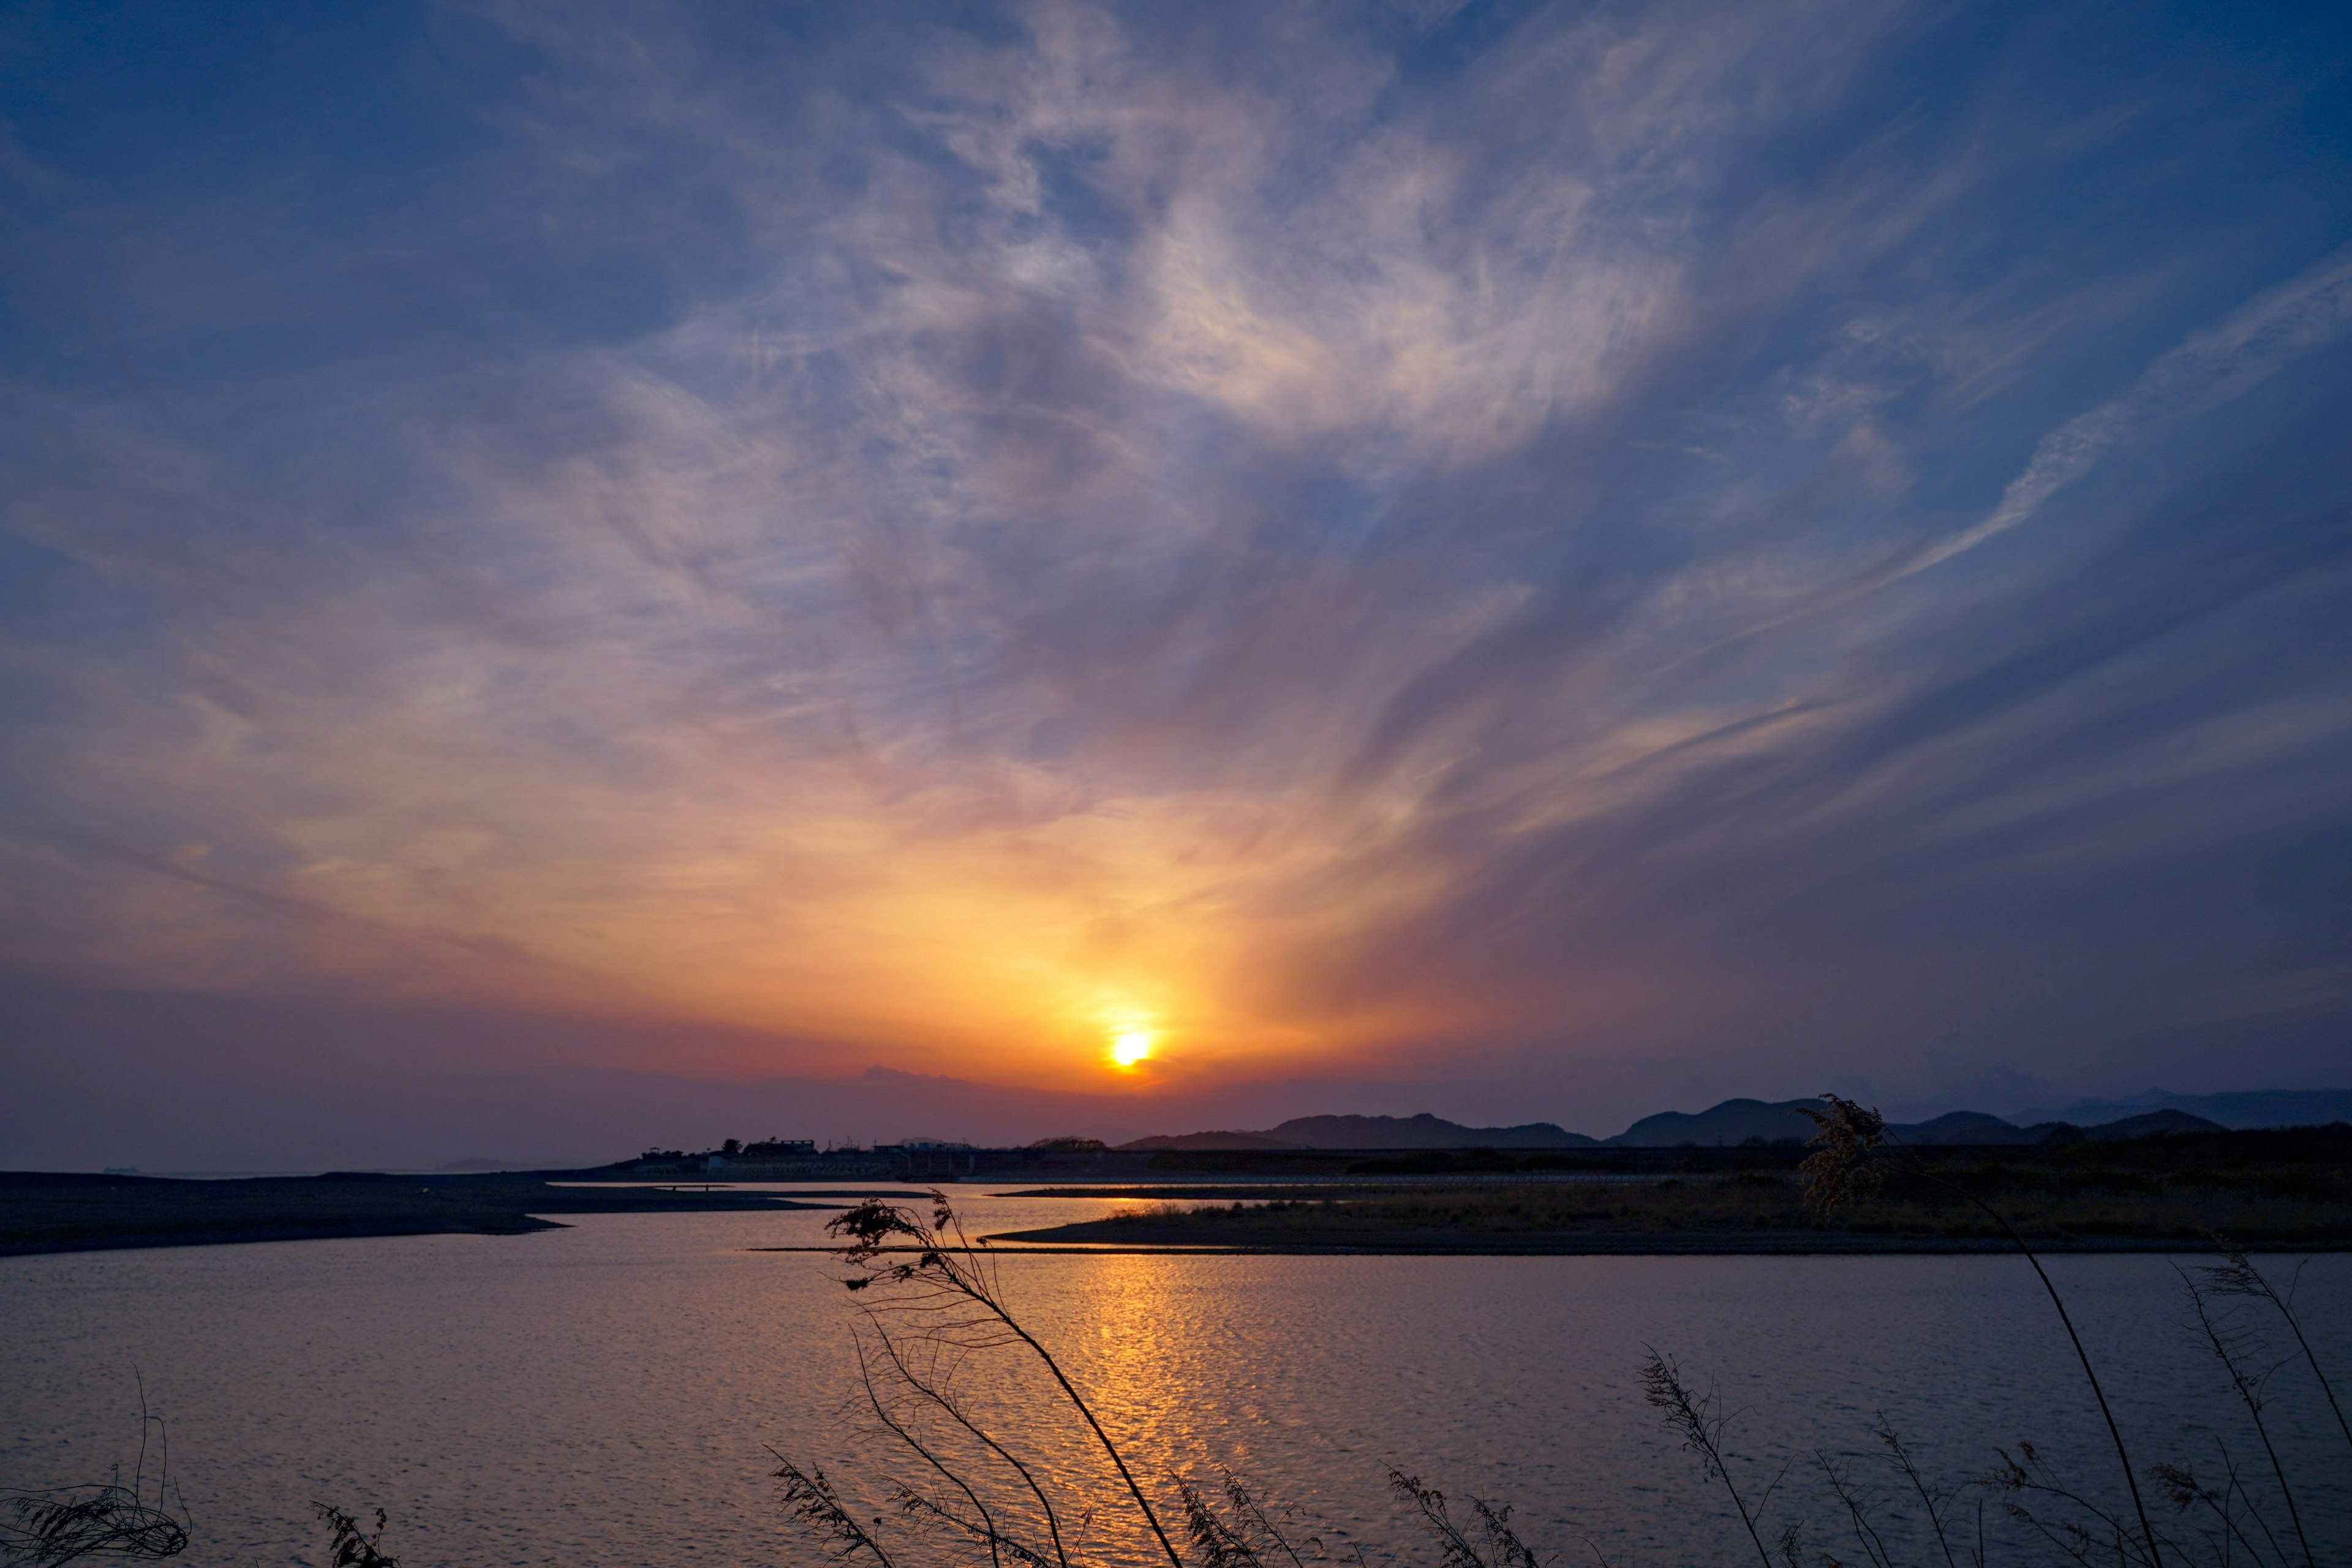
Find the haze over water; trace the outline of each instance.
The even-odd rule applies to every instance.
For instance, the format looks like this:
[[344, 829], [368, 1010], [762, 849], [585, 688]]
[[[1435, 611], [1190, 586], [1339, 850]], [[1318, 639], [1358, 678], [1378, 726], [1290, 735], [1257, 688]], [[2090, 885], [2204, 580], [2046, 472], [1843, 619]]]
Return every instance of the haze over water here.
[[[136, 1449], [135, 1365], [170, 1426], [173, 1466], [197, 1524], [190, 1567], [323, 1561], [310, 1500], [394, 1515], [386, 1547], [416, 1565], [771, 1563], [799, 1547], [778, 1510], [766, 1444], [845, 1478], [876, 1456], [852, 1405], [851, 1300], [832, 1258], [746, 1247], [817, 1243], [822, 1214], [585, 1217], [572, 1229], [520, 1237], [426, 1237], [0, 1259], [12, 1367], [0, 1387], [0, 1484], [86, 1481]], [[1155, 1475], [1228, 1462], [1266, 1492], [1326, 1521], [1328, 1540], [1413, 1542], [1381, 1486], [1392, 1462], [1454, 1494], [1513, 1501], [1533, 1541], [1574, 1561], [1587, 1534], [1622, 1563], [1715, 1563], [1746, 1551], [1725, 1508], [1641, 1402], [1636, 1373], [1645, 1342], [1671, 1352], [1746, 1412], [1731, 1431], [1753, 1484], [1815, 1447], [1864, 1451], [1874, 1412], [1885, 1410], [1941, 1475], [1957, 1479], [1989, 1468], [1992, 1444], [2028, 1439], [2101, 1493], [2111, 1460], [2045, 1300], [2015, 1258], [1497, 1258], [1066, 1256], [1007, 1259], [1006, 1289]], [[2052, 1260], [2131, 1436], [2149, 1460], [2248, 1441], [2210, 1356], [2191, 1340], [2165, 1258], [2115, 1255]], [[2270, 1415], [2315, 1487], [2305, 1512], [2339, 1523], [2352, 1514], [2347, 1471], [2324, 1411], [2283, 1379]], [[2297, 1302], [2333, 1367], [2352, 1366], [2352, 1256], [2314, 1258]], [[983, 1229], [1108, 1213], [1107, 1200], [992, 1200], [958, 1193]], [[1091, 1476], [1096, 1462], [1066, 1422], [1011, 1412], [1057, 1466]], [[1820, 1530], [1834, 1522], [1819, 1488], [1799, 1472], [1789, 1482]], [[1140, 1563], [1139, 1544], [1104, 1542], [1108, 1559]]]

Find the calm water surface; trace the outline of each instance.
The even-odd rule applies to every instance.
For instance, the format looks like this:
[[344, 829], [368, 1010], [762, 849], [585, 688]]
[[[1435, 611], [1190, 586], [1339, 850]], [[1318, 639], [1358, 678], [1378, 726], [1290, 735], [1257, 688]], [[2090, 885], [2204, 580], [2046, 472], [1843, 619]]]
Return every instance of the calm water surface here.
[[[0, 1485], [52, 1485], [99, 1479], [137, 1448], [136, 1367], [170, 1428], [173, 1470], [197, 1521], [191, 1565], [323, 1563], [310, 1500], [393, 1513], [387, 1545], [414, 1568], [465, 1564], [764, 1563], [809, 1559], [778, 1515], [768, 1447], [849, 1473], [873, 1450], [849, 1406], [854, 1305], [826, 1257], [749, 1249], [818, 1242], [823, 1214], [584, 1216], [565, 1230], [521, 1237], [418, 1237], [0, 1259]], [[1861, 1453], [1882, 1409], [1951, 1478], [1984, 1471], [1995, 1444], [2027, 1438], [2099, 1489], [2114, 1468], [2059, 1330], [2030, 1273], [2014, 1258], [1443, 1258], [1090, 1256], [1008, 1258], [1005, 1289], [1155, 1475], [1229, 1464], [1314, 1519], [1328, 1542], [1413, 1541], [1381, 1486], [1391, 1463], [1454, 1493], [1511, 1500], [1539, 1546], [1589, 1561], [1584, 1538], [1639, 1564], [1737, 1563], [1747, 1550], [1722, 1504], [1639, 1398], [1644, 1344], [1668, 1349], [1744, 1412], [1729, 1434], [1751, 1488], [1816, 1447]], [[2170, 1259], [2121, 1256], [2053, 1261], [2143, 1461], [2252, 1445], [2216, 1365], [2190, 1336]], [[2333, 1534], [2319, 1550], [2351, 1562], [2352, 1466], [2329, 1416], [2288, 1368], [2269, 1409]], [[2341, 1388], [2352, 1380], [2352, 1257], [2312, 1259], [2298, 1301]], [[1024, 1199], [959, 1192], [980, 1229], [1014, 1228], [1109, 1213], [1112, 1201]], [[1799, 1468], [1782, 1494], [1823, 1531], [1832, 1510]], [[1055, 1424], [1039, 1439], [1075, 1475], [1091, 1462], [1076, 1435]], [[1104, 1537], [1102, 1556], [1129, 1560], [1133, 1542]]]

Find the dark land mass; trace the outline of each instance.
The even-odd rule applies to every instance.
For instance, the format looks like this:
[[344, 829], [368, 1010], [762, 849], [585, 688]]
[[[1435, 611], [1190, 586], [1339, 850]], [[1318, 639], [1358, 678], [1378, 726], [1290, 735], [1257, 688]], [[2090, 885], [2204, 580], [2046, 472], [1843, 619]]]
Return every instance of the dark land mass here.
[[[1006, 1233], [984, 1238], [992, 1258], [1024, 1256], [1395, 1256], [1472, 1258], [1591, 1256], [1945, 1256], [2015, 1253], [2007, 1239], [1912, 1237], [1852, 1233], [1679, 1232], [1657, 1235], [1570, 1232], [1466, 1238], [1451, 1233], [1423, 1236], [1403, 1232], [1347, 1243], [1273, 1241], [1222, 1243], [1122, 1237], [1116, 1245], [1086, 1238], [1056, 1240], [1056, 1230]], [[2033, 1243], [2037, 1253], [2082, 1253], [2210, 1251], [2183, 1242], [2111, 1237]], [[745, 1248], [750, 1252], [836, 1254], [835, 1247], [780, 1246]], [[2345, 1250], [2337, 1246], [2252, 1248], [2255, 1251], [2306, 1252]], [[918, 1254], [919, 1248], [885, 1247], [879, 1252]]]
[[1126, 1151], [1287, 1149], [1341, 1150], [1402, 1150], [1486, 1148], [1556, 1148], [1592, 1146], [1599, 1141], [1545, 1121], [1506, 1127], [1471, 1128], [1423, 1113], [1410, 1117], [1348, 1115], [1318, 1115], [1293, 1119], [1265, 1131], [1222, 1131], [1148, 1137], [1119, 1145]]
[[[1732, 1100], [1695, 1114], [1671, 1112], [1645, 1118], [1623, 1133], [1601, 1142], [1543, 1121], [1500, 1127], [1468, 1127], [1426, 1113], [1409, 1117], [1333, 1115], [1298, 1117], [1266, 1131], [1211, 1131], [1148, 1137], [1112, 1149], [1087, 1136], [1050, 1137], [1013, 1149], [926, 1142], [819, 1151], [814, 1142], [776, 1138], [694, 1152], [653, 1150], [601, 1170], [608, 1177], [777, 1182], [1043, 1180], [1129, 1182], [1140, 1179], [1217, 1178], [1240, 1173], [1300, 1178], [1344, 1174], [1363, 1159], [1473, 1154], [1484, 1160], [1523, 1154], [1570, 1161], [1597, 1157], [1591, 1169], [1651, 1169], [1654, 1157], [1773, 1145], [1797, 1151], [1816, 1131], [1804, 1110], [1821, 1109], [1822, 1101]], [[2048, 1117], [2022, 1125], [1979, 1111], [1959, 1111], [1889, 1129], [1896, 1141], [1909, 1146], [1992, 1147], [2126, 1140], [2162, 1133], [2315, 1124], [2337, 1120], [2352, 1091], [2276, 1091], [2198, 1099], [2151, 1092], [2146, 1099], [2168, 1100], [2118, 1118], [2084, 1118], [2084, 1126]], [[2225, 1119], [2218, 1121], [2197, 1112], [2208, 1104]]]
[[[1664, 1112], [1643, 1119], [1617, 1136], [1601, 1141], [1544, 1122], [1490, 1128], [1466, 1127], [1424, 1113], [1411, 1118], [1326, 1115], [1297, 1118], [1265, 1131], [1216, 1131], [1146, 1137], [1118, 1146], [1124, 1152], [1369, 1151], [1712, 1146], [1806, 1142], [1816, 1130], [1805, 1112], [1824, 1109], [1819, 1099], [1777, 1102], [1733, 1099], [1698, 1113]], [[1904, 1143], [1977, 1146], [2033, 1144], [2053, 1140], [2137, 1138], [2164, 1132], [2223, 1131], [2221, 1124], [2180, 1109], [2152, 1110], [2084, 1129], [2059, 1120], [2020, 1125], [1980, 1111], [1955, 1111], [1921, 1123], [1894, 1125], [1889, 1130]]]
[[[2020, 1149], [1907, 1150], [1877, 1198], [1830, 1217], [1810, 1208], [1790, 1150], [1751, 1149], [1749, 1165], [1642, 1182], [1445, 1184], [1442, 1172], [1419, 1189], [1153, 1212], [1005, 1235], [992, 1239], [1026, 1243], [1395, 1253], [1927, 1252], [1991, 1250], [2011, 1245], [1999, 1225], [1944, 1182], [1983, 1198], [2039, 1247], [2059, 1251], [2211, 1247], [2219, 1237], [2260, 1250], [2330, 1250], [2352, 1247], [2352, 1125], [2316, 1129], [2185, 1134]], [[1552, 1158], [1519, 1156], [1525, 1166]]]
[[189, 1180], [120, 1175], [0, 1173], [0, 1256], [297, 1239], [446, 1234], [514, 1235], [563, 1226], [544, 1215], [833, 1207], [731, 1191], [676, 1192], [651, 1188], [560, 1186], [549, 1179], [585, 1173], [556, 1173], [478, 1176], [403, 1176], [346, 1172], [313, 1177]]
[[[1252, 1184], [1220, 1182], [1208, 1191], [1200, 1184], [1174, 1183], [1153, 1185], [1101, 1184], [1033, 1188], [1006, 1195], [1026, 1198], [1067, 1197], [1198, 1203], [1205, 1198], [1253, 1203], [1297, 1199], [1311, 1194], [1316, 1200], [1392, 1196], [1402, 1191], [1423, 1191], [1452, 1186], [1446, 1182], [1359, 1183], [1337, 1179], [1285, 1182]], [[1540, 1174], [1528, 1179], [1537, 1181], [1549, 1179]], [[1519, 1178], [1508, 1177], [1500, 1179], [1508, 1183]]]
[[2020, 1125], [2036, 1122], [2067, 1121], [2086, 1126], [2137, 1112], [2166, 1109], [2179, 1110], [2233, 1130], [2319, 1125], [2352, 1121], [2352, 1089], [2235, 1091], [2186, 1096], [2153, 1088], [2139, 1095], [2119, 1100], [2079, 1100], [2063, 1106], [2026, 1110], [2010, 1118]]
[[[1906, 1145], [1993, 1146], [2140, 1138], [2162, 1133], [2224, 1131], [2221, 1123], [2177, 1108], [2153, 1110], [2085, 1127], [2057, 1120], [2021, 1125], [1984, 1112], [1957, 1110], [1924, 1122], [1889, 1124], [1889, 1136]], [[1824, 1102], [1814, 1098], [1775, 1102], [1735, 1099], [1698, 1113], [1662, 1112], [1638, 1121], [1624, 1132], [1604, 1142], [1614, 1146], [1738, 1145], [1748, 1142], [1809, 1141], [1817, 1129], [1805, 1111], [1824, 1110]]]

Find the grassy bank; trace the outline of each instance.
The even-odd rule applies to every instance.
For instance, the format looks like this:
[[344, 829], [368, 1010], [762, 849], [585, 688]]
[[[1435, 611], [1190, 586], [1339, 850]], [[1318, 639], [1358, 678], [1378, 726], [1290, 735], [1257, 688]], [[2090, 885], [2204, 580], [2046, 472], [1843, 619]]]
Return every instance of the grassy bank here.
[[1444, 1185], [1442, 1175], [1418, 1190], [1337, 1194], [1189, 1210], [1173, 1207], [1016, 1234], [1019, 1241], [1400, 1250], [1605, 1250], [1781, 1251], [1990, 1248], [2009, 1244], [1999, 1226], [1946, 1183], [1989, 1199], [2029, 1238], [2055, 1250], [2209, 1244], [2217, 1234], [2262, 1249], [2330, 1249], [2352, 1245], [2352, 1129], [2180, 1136], [2028, 1151], [1927, 1151], [1918, 1174], [1895, 1174], [1877, 1196], [1829, 1215], [1807, 1204], [1801, 1178], [1773, 1152], [1770, 1168], [1644, 1183]]

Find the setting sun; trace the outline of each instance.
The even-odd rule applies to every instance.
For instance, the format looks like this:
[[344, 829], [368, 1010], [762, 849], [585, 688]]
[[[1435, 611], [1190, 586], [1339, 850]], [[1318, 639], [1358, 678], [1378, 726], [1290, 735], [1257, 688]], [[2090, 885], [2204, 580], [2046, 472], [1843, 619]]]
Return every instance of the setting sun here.
[[1132, 1068], [1150, 1056], [1153, 1045], [1153, 1037], [1148, 1030], [1131, 1029], [1116, 1034], [1111, 1042], [1110, 1056], [1116, 1065], [1123, 1068]]

